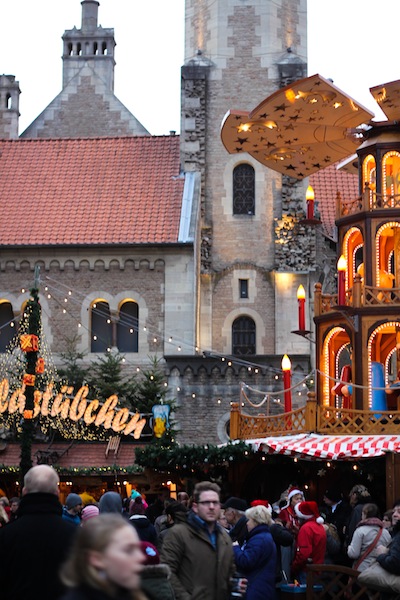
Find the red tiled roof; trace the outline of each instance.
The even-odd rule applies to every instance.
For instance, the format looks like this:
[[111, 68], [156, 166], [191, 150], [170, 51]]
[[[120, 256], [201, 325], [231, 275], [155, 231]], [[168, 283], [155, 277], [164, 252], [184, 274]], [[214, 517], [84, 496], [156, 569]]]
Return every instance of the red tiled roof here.
[[179, 136], [164, 136], [160, 137], [140, 136], [120, 138], [38, 140], [0, 140], [0, 246], [110, 244], [160, 244], [177, 242], [178, 237], [184, 180], [180, 178]]
[[355, 200], [359, 195], [358, 176], [341, 171], [338, 171], [335, 164], [319, 171], [310, 176], [309, 181], [314, 190], [315, 195], [315, 199], [318, 203], [318, 209], [321, 216], [323, 231], [330, 238], [334, 237], [333, 233], [334, 229], [336, 214], [336, 202], [337, 192], [339, 191], [342, 200]]

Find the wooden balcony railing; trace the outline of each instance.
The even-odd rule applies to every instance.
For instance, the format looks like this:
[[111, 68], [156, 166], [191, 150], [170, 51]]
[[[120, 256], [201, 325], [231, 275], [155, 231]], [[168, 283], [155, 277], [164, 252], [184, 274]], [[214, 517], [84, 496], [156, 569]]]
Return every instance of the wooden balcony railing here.
[[[347, 290], [345, 300], [346, 306], [353, 308], [358, 308], [374, 306], [400, 305], [400, 288], [388, 288], [373, 286], [367, 286], [362, 284], [360, 276], [356, 275], [354, 279], [354, 283], [353, 287]], [[338, 310], [338, 298], [337, 294], [322, 294], [322, 287], [320, 283], [316, 283], [314, 294], [314, 313], [316, 317], [333, 311]]]
[[252, 439], [260, 437], [272, 436], [291, 435], [299, 433], [316, 433], [334, 435], [349, 435], [400, 434], [400, 411], [367, 411], [352, 409], [337, 409], [333, 407], [317, 406], [314, 392], [309, 392], [307, 401], [305, 406], [290, 412], [270, 416], [264, 415], [252, 416], [242, 413], [239, 403], [233, 403], [231, 408], [230, 425], [230, 439]]
[[386, 209], [400, 209], [400, 194], [380, 194], [366, 186], [361, 196], [350, 200], [342, 200], [339, 191], [337, 195], [337, 218], [341, 218], [350, 215], [358, 213], [362, 211], [372, 211]]

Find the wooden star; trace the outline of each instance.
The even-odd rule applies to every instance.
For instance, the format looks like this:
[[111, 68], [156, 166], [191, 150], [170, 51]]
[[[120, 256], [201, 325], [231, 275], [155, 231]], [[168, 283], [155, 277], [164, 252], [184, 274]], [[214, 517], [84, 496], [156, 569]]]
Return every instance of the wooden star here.
[[284, 103], [280, 105], [275, 107], [275, 112], [280, 111], [285, 111], [288, 107], [289, 109], [289, 106], [284, 104]]

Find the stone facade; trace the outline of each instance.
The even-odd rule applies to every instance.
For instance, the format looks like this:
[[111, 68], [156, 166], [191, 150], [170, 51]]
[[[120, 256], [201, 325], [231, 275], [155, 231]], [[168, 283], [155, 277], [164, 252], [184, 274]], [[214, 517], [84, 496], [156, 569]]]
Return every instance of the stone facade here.
[[[43, 284], [47, 277], [65, 290], [70, 286], [79, 292], [79, 301], [71, 306], [71, 314], [63, 313], [62, 300], [55, 292], [44, 298], [44, 328], [56, 360], [66, 332], [78, 333], [78, 350], [90, 353], [88, 308], [93, 300], [105, 297], [114, 313], [125, 296], [138, 302], [140, 319], [148, 328], [139, 332], [139, 353], [127, 354], [127, 369], [145, 363], [150, 354], [164, 357], [170, 397], [176, 397], [180, 408], [176, 416], [180, 442], [226, 442], [230, 403], [239, 400], [241, 381], [260, 391], [277, 393], [282, 389], [281, 362], [283, 353], [290, 353], [297, 382], [310, 371], [310, 341], [290, 333], [297, 329], [296, 287], [302, 282], [309, 295], [322, 267], [317, 255], [324, 245], [316, 229], [297, 223], [304, 213], [305, 184], [294, 184], [262, 166], [248, 155], [228, 156], [220, 140], [220, 126], [228, 109], [251, 110], [281, 84], [278, 62], [289, 46], [306, 63], [306, 0], [186, 0], [185, 63], [182, 68], [181, 111], [181, 172], [199, 174], [201, 207], [193, 248], [189, 250], [142, 248], [88, 248], [12, 250], [1, 253], [1, 295], [10, 299], [16, 313], [20, 311], [28, 294], [14, 291], [29, 286], [35, 264], [40, 264]], [[149, 135], [145, 129], [114, 95], [114, 30], [98, 28], [96, 3], [83, 0], [82, 28], [64, 32], [63, 90], [22, 135], [26, 138], [54, 138]], [[243, 162], [254, 169], [255, 193], [254, 214], [233, 214], [233, 170]], [[232, 326], [236, 318], [249, 317], [255, 323], [255, 356], [232, 356]], [[107, 43], [107, 57], [94, 53], [95, 44]], [[239, 292], [239, 281], [247, 281], [248, 293], [244, 298]], [[305, 402], [306, 389], [302, 387], [293, 404]], [[2, 137], [11, 137], [0, 114]], [[306, 323], [312, 323], [312, 307]], [[270, 410], [282, 410], [278, 402]], [[76, 319], [83, 326], [76, 332]], [[88, 52], [81, 51], [86, 41]]]
[[19, 111], [19, 98], [20, 94], [19, 83], [13, 75], [0, 75], [0, 138], [9, 139], [14, 139], [18, 138], [18, 123], [20, 114]]

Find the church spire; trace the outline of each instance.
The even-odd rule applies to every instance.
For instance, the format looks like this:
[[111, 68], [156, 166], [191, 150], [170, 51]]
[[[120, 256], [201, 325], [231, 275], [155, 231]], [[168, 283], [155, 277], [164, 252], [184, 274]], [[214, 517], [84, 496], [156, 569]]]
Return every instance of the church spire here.
[[96, 0], [84, 0], [81, 2], [82, 8], [82, 16], [81, 29], [74, 28], [64, 32], [63, 38], [63, 89], [81, 69], [87, 63], [105, 82], [110, 91], [114, 91], [114, 72], [115, 62], [114, 57], [115, 41], [113, 28], [104, 28], [98, 25], [98, 10], [100, 3]]

